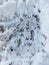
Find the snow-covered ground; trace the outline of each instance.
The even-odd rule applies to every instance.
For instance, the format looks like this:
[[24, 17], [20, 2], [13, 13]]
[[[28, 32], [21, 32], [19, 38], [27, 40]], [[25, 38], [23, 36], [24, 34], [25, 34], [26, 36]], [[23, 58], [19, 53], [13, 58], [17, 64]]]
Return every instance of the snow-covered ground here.
[[0, 65], [49, 65], [49, 1], [47, 0], [0, 0]]

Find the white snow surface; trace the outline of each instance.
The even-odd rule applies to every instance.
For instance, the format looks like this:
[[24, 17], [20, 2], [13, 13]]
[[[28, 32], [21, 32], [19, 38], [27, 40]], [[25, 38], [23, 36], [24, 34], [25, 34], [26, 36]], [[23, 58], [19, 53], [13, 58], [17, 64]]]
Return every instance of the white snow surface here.
[[0, 65], [49, 65], [49, 0], [0, 0]]

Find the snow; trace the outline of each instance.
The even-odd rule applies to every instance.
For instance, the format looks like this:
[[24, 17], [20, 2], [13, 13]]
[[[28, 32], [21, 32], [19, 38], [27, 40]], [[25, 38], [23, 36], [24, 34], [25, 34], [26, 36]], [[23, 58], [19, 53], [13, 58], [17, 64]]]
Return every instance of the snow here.
[[0, 65], [49, 65], [49, 60], [48, 62], [49, 58], [49, 1], [47, 0], [6, 0], [8, 1], [4, 0], [3, 1], [1, 0], [0, 1], [4, 4], [0, 4]]
[[[48, 0], [46, 1], [47, 0], [43, 1], [42, 5], [40, 7], [42, 12], [40, 16], [41, 20], [41, 25], [42, 23], [41, 28], [41, 32], [47, 36], [46, 44], [45, 49], [45, 50], [49, 55], [49, 49], [48, 51], [49, 47], [49, 6], [48, 2], [49, 4]], [[40, 4], [42, 2], [41, 0]], [[42, 7], [43, 5], [43, 9]]]

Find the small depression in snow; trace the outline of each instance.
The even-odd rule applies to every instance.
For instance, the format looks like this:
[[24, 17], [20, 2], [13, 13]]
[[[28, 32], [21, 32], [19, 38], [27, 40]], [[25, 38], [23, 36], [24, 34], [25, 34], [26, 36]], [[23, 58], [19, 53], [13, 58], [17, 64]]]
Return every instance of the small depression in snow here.
[[9, 0], [0, 0], [0, 5], [2, 5]]

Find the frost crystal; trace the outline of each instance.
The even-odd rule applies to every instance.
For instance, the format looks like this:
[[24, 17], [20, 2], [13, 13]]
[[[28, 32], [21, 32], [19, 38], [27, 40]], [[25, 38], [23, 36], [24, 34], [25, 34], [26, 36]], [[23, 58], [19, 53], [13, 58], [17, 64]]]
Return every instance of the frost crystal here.
[[[47, 40], [48, 35], [47, 35], [45, 30], [47, 30], [47, 26], [49, 24], [46, 25], [46, 29], [45, 27], [45, 22], [47, 21], [42, 19], [44, 18], [45, 20], [46, 16], [47, 11], [46, 11], [46, 7], [48, 7], [46, 4], [45, 7], [43, 6], [44, 4], [44, 2], [47, 0], [43, 1], [45, 0], [0, 0], [0, 65], [49, 65], [48, 59], [49, 61], [49, 56], [48, 45], [49, 43], [47, 42], [49, 38]], [[46, 12], [45, 14], [44, 10], [45, 9], [45, 10]], [[41, 7], [44, 7], [44, 8], [44, 9], [43, 8]], [[46, 61], [44, 60], [47, 59]], [[48, 23], [48, 19], [47, 22]], [[48, 18], [48, 15], [47, 16]]]

